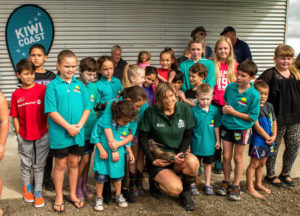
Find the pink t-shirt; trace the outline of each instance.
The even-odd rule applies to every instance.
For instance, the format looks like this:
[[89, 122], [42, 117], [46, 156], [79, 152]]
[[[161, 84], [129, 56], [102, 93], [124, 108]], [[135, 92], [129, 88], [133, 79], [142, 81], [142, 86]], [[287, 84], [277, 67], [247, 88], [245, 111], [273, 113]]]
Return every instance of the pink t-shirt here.
[[138, 63], [140, 64], [138, 66], [142, 67], [144, 69], [149, 66], [151, 65], [147, 62], [142, 62], [144, 63]]
[[166, 80], [168, 80], [168, 76], [171, 70], [167, 70], [160, 68], [157, 69], [158, 74]]
[[11, 101], [11, 105], [10, 116], [13, 117], [18, 117], [20, 126], [19, 130], [19, 134], [23, 139], [28, 140], [37, 140], [41, 138], [47, 131], [47, 117], [44, 113], [44, 99], [46, 87], [43, 85], [36, 83], [35, 82], [35, 86], [29, 89], [24, 89], [21, 87], [13, 92]]
[[[227, 63], [220, 63], [219, 73], [220, 75], [218, 80], [214, 88], [214, 93], [213, 102], [222, 106], [225, 105], [224, 96], [225, 90], [227, 86], [229, 83], [227, 77], [228, 70], [228, 66]], [[235, 74], [236, 76], [236, 71], [237, 63], [235, 66]]]

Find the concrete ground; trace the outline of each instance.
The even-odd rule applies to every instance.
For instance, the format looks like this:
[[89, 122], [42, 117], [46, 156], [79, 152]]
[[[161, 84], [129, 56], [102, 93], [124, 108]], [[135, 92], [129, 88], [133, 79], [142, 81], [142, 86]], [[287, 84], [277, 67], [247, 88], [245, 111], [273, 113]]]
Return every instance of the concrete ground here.
[[[2, 178], [3, 184], [2, 199], [7, 199], [22, 198], [21, 192], [22, 190], [22, 185], [19, 166], [20, 166], [20, 162], [17, 150], [17, 142], [15, 136], [12, 136], [7, 139], [5, 157], [3, 161], [1, 161], [0, 166], [0, 175]], [[300, 177], [300, 150], [298, 156], [291, 173], [291, 177]], [[276, 174], [279, 175], [281, 170], [282, 162], [282, 156], [284, 147], [284, 143], [282, 143], [278, 157], [276, 169]], [[249, 158], [247, 154], [248, 149], [246, 149], [244, 153], [244, 158], [245, 158], [243, 178], [242, 180], [245, 180], [245, 172], [249, 162]], [[223, 175], [212, 174], [212, 183], [216, 181], [220, 181], [223, 179]], [[89, 176], [89, 181], [88, 179], [89, 184], [93, 184], [93, 173], [94, 172], [90, 171]], [[65, 181], [67, 184], [67, 178], [65, 175]], [[203, 174], [202, 177], [203, 179]]]

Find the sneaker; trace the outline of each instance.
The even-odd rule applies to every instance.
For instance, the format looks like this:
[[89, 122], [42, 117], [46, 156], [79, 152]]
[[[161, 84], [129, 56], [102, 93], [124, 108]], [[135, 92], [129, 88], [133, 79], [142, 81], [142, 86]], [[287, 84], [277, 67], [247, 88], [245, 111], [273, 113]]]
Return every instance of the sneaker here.
[[215, 194], [212, 186], [208, 185], [209, 186], [205, 186], [203, 189], [204, 193], [207, 195], [214, 195]]
[[34, 186], [30, 185], [25, 186], [24, 184], [22, 191], [24, 200], [27, 202], [34, 202], [34, 197], [32, 192], [33, 188], [33, 187]]
[[104, 209], [103, 202], [103, 198], [101, 197], [97, 197], [95, 201], [94, 209], [97, 211], [102, 211]]
[[196, 206], [194, 202], [191, 197], [191, 194], [187, 191], [183, 191], [180, 195], [180, 199], [181, 203], [185, 210], [190, 211], [195, 210]]
[[216, 194], [224, 196], [226, 196], [230, 185], [231, 184], [227, 181], [223, 180], [221, 186], [222, 187], [220, 187], [216, 190]]
[[124, 198], [122, 194], [118, 195], [115, 197], [115, 200], [119, 207], [127, 207], [128, 205], [128, 203], [127, 203], [125, 198]]
[[195, 183], [194, 183], [190, 185], [190, 191], [192, 196], [198, 196], [200, 193], [198, 189], [197, 188]]
[[235, 185], [232, 185], [229, 190], [229, 200], [234, 201], [239, 201], [241, 198], [240, 194], [240, 190], [239, 186]]
[[217, 161], [214, 166], [213, 168], [213, 172], [216, 174], [222, 174], [223, 172], [222, 167], [222, 163], [219, 161]]
[[44, 199], [41, 191], [35, 191], [34, 194], [34, 206], [37, 207], [43, 207], [44, 205]]

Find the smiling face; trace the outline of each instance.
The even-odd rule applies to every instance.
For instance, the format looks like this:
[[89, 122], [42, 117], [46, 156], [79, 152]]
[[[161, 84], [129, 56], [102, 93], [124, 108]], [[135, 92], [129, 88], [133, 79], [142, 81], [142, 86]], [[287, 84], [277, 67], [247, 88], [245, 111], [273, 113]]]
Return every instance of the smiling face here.
[[43, 65], [47, 58], [41, 49], [37, 48], [33, 48], [30, 53], [29, 58], [29, 59], [34, 65], [37, 69], [43, 66]]
[[222, 62], [226, 61], [229, 55], [230, 51], [230, 46], [225, 41], [221, 41], [223, 42], [220, 42], [217, 48], [216, 53], [220, 61], [224, 61]]
[[166, 110], [170, 110], [175, 109], [176, 100], [176, 96], [174, 92], [170, 90], [168, 91], [167, 91], [163, 98], [162, 103], [163, 109]]
[[190, 46], [190, 48], [191, 56], [194, 61], [199, 61], [197, 60], [201, 59], [202, 55], [204, 51], [204, 48], [202, 43], [192, 43]]
[[190, 84], [195, 86], [196, 87], [202, 84], [203, 79], [204, 78], [200, 76], [196, 73], [194, 73], [190, 71], [189, 74], [189, 76]]
[[154, 74], [150, 74], [146, 76], [145, 75], [145, 80], [143, 84], [144, 87], [148, 88], [152, 85], [155, 84], [157, 76]]
[[171, 54], [167, 53], [163, 53], [160, 58], [160, 64], [162, 68], [162, 69], [167, 70], [171, 70], [171, 67], [174, 62], [174, 58], [173, 60]]
[[58, 71], [60, 72], [60, 76], [63, 80], [68, 81], [72, 80], [72, 78], [75, 74], [77, 65], [77, 59], [74, 57], [65, 57], [61, 62], [57, 62], [56, 66], [57, 66]]
[[122, 55], [122, 51], [117, 49], [116, 49], [111, 52], [111, 56], [113, 60], [116, 64], [120, 61]]
[[105, 60], [100, 68], [100, 72], [101, 76], [110, 81], [112, 80], [112, 78], [114, 71], [114, 66], [112, 61], [106, 60], [106, 62]]
[[279, 70], [284, 71], [289, 70], [289, 67], [292, 65], [293, 61], [293, 57], [276, 57], [275, 55], [274, 59], [274, 63], [275, 61], [276, 66]]

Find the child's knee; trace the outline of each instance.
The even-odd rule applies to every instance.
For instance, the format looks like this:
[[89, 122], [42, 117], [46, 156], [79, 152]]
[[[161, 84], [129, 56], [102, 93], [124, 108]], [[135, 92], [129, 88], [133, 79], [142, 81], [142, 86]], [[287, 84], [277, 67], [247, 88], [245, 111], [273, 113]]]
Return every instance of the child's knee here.
[[243, 163], [243, 156], [237, 156], [235, 157], [234, 158], [234, 162], [235, 164], [239, 164]]

